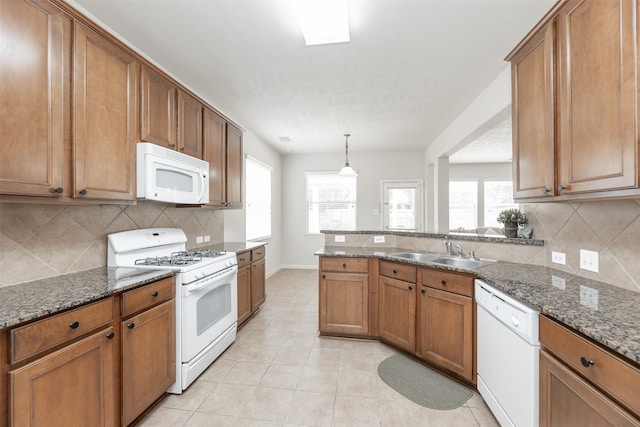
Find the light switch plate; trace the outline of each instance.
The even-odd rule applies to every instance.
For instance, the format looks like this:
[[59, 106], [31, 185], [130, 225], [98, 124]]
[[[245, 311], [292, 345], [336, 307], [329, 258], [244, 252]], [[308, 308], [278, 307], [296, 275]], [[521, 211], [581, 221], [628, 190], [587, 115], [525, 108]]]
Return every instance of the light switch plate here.
[[552, 262], [557, 264], [566, 265], [566, 258], [565, 253], [552, 251]]
[[338, 243], [344, 243], [345, 241], [345, 236], [343, 235], [335, 235], [335, 237], [334, 241]]
[[580, 249], [580, 268], [597, 273], [599, 271], [598, 262], [598, 252], [588, 250]]
[[210, 242], [210, 235], [205, 235], [204, 238], [204, 242]]
[[204, 239], [204, 237], [202, 236], [197, 236], [196, 239], [196, 243], [198, 244], [203, 243]]
[[374, 236], [374, 243], [385, 243], [385, 236]]

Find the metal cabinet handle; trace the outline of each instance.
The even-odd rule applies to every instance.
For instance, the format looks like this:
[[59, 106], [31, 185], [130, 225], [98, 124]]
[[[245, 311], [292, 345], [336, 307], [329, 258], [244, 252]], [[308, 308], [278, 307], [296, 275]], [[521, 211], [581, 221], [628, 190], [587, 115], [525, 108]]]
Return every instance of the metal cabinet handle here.
[[408, 290], [411, 290], [409, 291], [413, 290], [413, 287], [412, 286], [408, 286]]
[[176, 146], [176, 145], [174, 142], [173, 144], [169, 144], [169, 148], [175, 148]]
[[62, 187], [58, 187], [54, 189], [54, 192], [58, 194], [64, 193], [62, 192], [64, 191]]
[[131, 323], [126, 326], [130, 329], [133, 329], [135, 327], [135, 323]]
[[426, 293], [426, 290], [425, 289], [421, 289], [421, 293], [424, 294]]
[[70, 322], [69, 327], [72, 329], [77, 329], [79, 326], [80, 325], [78, 321], [75, 321], [71, 323]]
[[580, 360], [582, 365], [587, 368], [595, 364], [596, 363], [592, 360], [588, 359], [582, 356]]
[[151, 293], [152, 297], [156, 297], [160, 294], [156, 291], [155, 290], [152, 294]]
[[326, 277], [326, 275], [323, 274], [322, 277], [324, 280]]
[[444, 279], [442, 279], [441, 282], [442, 285], [445, 286], [447, 285], [447, 281]]
[[106, 337], [108, 339], [113, 339], [115, 335], [114, 332], [111, 332], [107, 334]]
[[558, 191], [561, 192], [562, 192], [567, 189], [564, 185], [560, 184], [559, 186], [558, 184]]
[[179, 150], [182, 152], [186, 151], [185, 150], [185, 147], [181, 147]]
[[549, 194], [551, 191], [547, 188], [546, 187], [543, 189], [543, 193], [545, 194]]
[[394, 269], [393, 272], [393, 274], [397, 274], [397, 270]]
[[81, 195], [85, 195], [87, 194], [87, 190], [85, 189], [83, 189], [79, 191], [80, 196]]
[[347, 264], [346, 266], [346, 263], [343, 263], [342, 266], [344, 268], [346, 268]]

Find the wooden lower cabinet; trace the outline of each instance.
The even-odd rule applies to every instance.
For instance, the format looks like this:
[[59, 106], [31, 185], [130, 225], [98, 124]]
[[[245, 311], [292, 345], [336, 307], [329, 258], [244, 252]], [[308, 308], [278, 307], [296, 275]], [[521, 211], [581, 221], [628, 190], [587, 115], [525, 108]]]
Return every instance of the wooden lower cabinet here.
[[423, 286], [418, 297], [417, 326], [417, 345], [416, 352], [417, 356], [433, 363], [475, 383], [473, 372], [473, 303], [472, 298]]
[[172, 299], [121, 322], [122, 350], [122, 417], [123, 425], [128, 425], [147, 409], [150, 405], [163, 395], [166, 391], [176, 380], [175, 357], [175, 300]]
[[561, 427], [570, 426], [593, 427], [611, 427], [640, 426], [640, 420], [635, 418], [586, 381], [574, 373], [555, 358], [544, 351], [540, 351], [540, 427]]
[[358, 335], [363, 336], [368, 335], [369, 327], [368, 274], [356, 273], [320, 272], [319, 305], [319, 333], [337, 333], [349, 335]]
[[379, 276], [378, 286], [379, 298], [379, 336], [384, 340], [402, 349], [412, 353], [415, 351], [415, 342], [416, 300], [415, 283], [408, 282], [384, 276]]
[[266, 268], [265, 258], [266, 250], [264, 246], [237, 253], [238, 269], [237, 281], [238, 281], [237, 301], [238, 307], [238, 325], [242, 324], [252, 316], [263, 305], [266, 300]]
[[239, 269], [237, 275], [237, 285], [238, 325], [243, 323], [252, 315], [251, 292], [251, 266], [247, 265]]
[[35, 426], [59, 427], [79, 426], [100, 426], [109, 427], [117, 425], [115, 418], [114, 367], [114, 328], [107, 328], [36, 360], [22, 367], [9, 372], [9, 424], [14, 427]]

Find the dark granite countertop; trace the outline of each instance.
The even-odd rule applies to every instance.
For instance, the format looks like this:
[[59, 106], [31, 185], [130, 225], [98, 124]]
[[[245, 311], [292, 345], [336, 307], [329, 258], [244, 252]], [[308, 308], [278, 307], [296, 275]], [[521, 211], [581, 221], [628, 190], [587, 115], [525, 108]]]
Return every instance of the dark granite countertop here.
[[545, 315], [559, 321], [598, 342], [635, 363], [640, 364], [640, 293], [546, 267], [500, 261], [469, 269], [464, 269], [432, 263], [402, 260], [388, 256], [397, 252], [407, 251], [407, 249], [396, 248], [329, 247], [325, 247], [316, 252], [316, 256], [377, 257], [394, 261], [449, 270], [471, 273], [498, 289], [535, 308]]
[[239, 253], [254, 249], [263, 246], [267, 244], [266, 242], [254, 242], [248, 241], [246, 242], [225, 242], [211, 245], [211, 246], [204, 247], [201, 249], [207, 249], [221, 251], [226, 251]]
[[53, 277], [0, 288], [0, 329], [12, 326], [72, 308], [158, 280], [174, 276], [176, 272], [165, 270], [156, 270], [129, 268], [102, 267], [94, 269]]

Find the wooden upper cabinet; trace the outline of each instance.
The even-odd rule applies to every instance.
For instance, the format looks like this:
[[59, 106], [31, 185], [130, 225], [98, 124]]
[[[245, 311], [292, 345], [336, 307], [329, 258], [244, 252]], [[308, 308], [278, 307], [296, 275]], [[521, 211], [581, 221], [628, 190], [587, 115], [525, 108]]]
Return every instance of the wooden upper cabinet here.
[[637, 16], [638, 0], [566, 0], [558, 3], [506, 59], [512, 62], [514, 199], [556, 200], [587, 199], [638, 194], [640, 157], [637, 138], [638, 90], [637, 65], [638, 43]]
[[243, 203], [242, 191], [243, 171], [243, 148], [242, 131], [231, 124], [227, 123], [226, 146], [226, 198], [227, 206], [237, 208], [242, 207]]
[[209, 195], [209, 204], [215, 206], [224, 206], [226, 201], [226, 122], [220, 115], [205, 107], [203, 115], [203, 127], [204, 131], [203, 140], [204, 144], [203, 155], [203, 159], [209, 163], [209, 178], [210, 182]]
[[178, 150], [191, 156], [201, 159], [203, 158], [203, 106], [201, 102], [192, 96], [182, 91], [178, 91]]
[[631, 188], [638, 186], [637, 169], [638, 160], [636, 123], [637, 117], [637, 47], [638, 37], [636, 24], [638, 0], [612, 0], [604, 1], [570, 0], [559, 12], [558, 19], [559, 62], [558, 87], [559, 91], [558, 184], [562, 194]]
[[68, 111], [64, 108], [71, 89], [65, 77], [69, 73], [70, 61], [69, 53], [71, 46], [71, 20], [52, 4], [46, 2], [0, 1], [0, 90], [0, 173], [0, 194], [6, 194], [56, 197], [69, 194], [71, 189], [64, 185], [65, 159], [65, 123], [69, 123]]
[[73, 143], [74, 197], [100, 199], [135, 200], [135, 138], [137, 126], [136, 115], [136, 102], [138, 66], [133, 56], [120, 49], [104, 37], [77, 21], [75, 25], [74, 67], [74, 128]]
[[141, 96], [140, 107], [140, 141], [150, 142], [173, 149], [177, 148], [176, 117], [176, 88], [174, 84], [162, 76], [152, 71], [146, 67], [142, 67], [140, 80], [141, 84], [140, 92]]
[[554, 26], [549, 24], [526, 44], [512, 60], [512, 94], [513, 162], [514, 198], [553, 196], [555, 187], [555, 101], [554, 78]]

